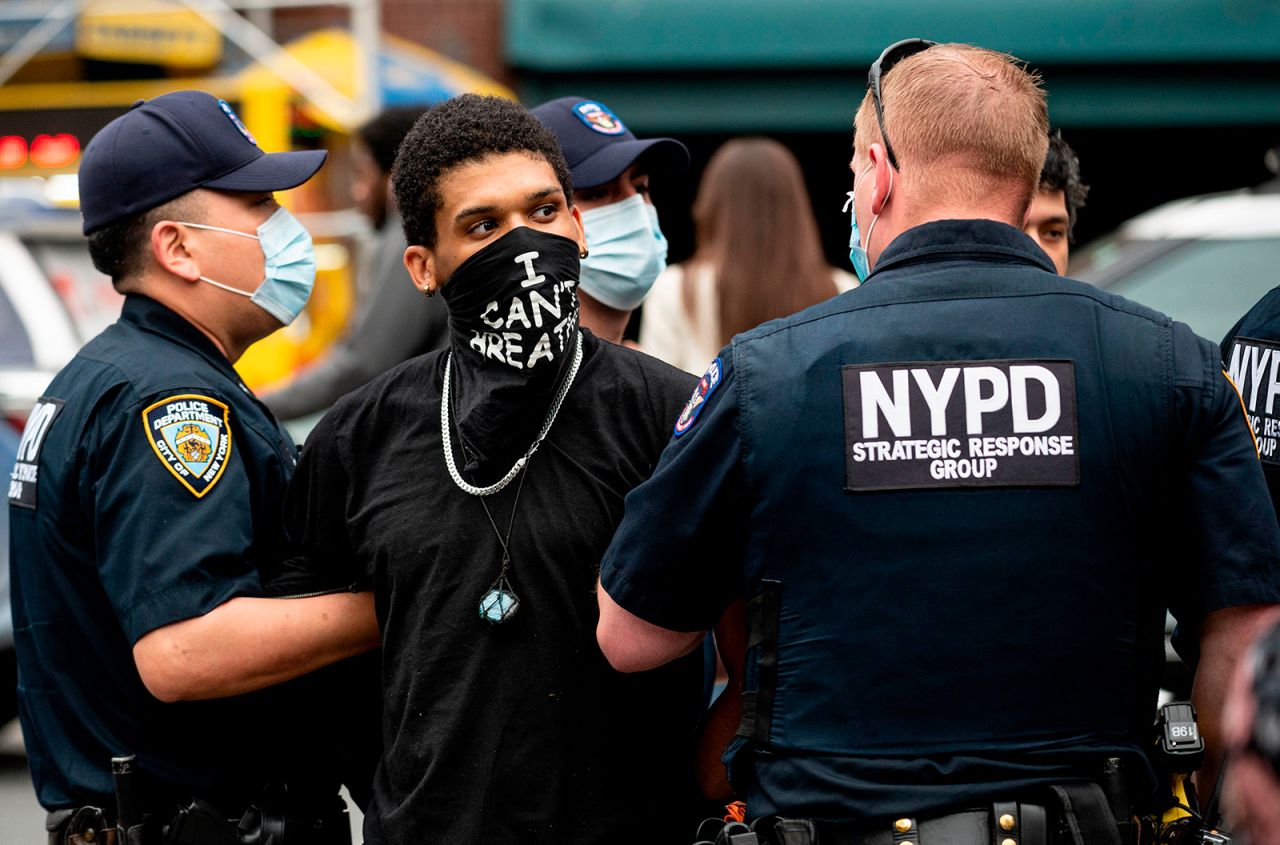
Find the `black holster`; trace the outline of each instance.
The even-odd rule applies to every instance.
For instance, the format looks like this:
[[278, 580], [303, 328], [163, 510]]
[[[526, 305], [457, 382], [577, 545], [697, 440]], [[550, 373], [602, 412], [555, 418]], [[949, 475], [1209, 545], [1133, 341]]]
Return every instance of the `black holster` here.
[[101, 808], [87, 806], [79, 808], [50, 811], [46, 817], [46, 827], [48, 845], [119, 845], [115, 826], [108, 821], [107, 815]]
[[237, 823], [228, 820], [210, 805], [198, 799], [180, 810], [165, 827], [163, 845], [351, 845], [350, 824], [346, 806], [335, 792], [322, 805], [308, 802], [298, 806], [291, 805], [285, 789], [268, 787], [246, 811]]

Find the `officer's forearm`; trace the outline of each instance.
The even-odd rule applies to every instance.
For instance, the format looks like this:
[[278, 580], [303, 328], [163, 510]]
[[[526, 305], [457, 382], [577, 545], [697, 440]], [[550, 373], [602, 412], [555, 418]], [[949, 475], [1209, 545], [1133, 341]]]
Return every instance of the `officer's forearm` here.
[[215, 698], [245, 693], [291, 679], [376, 647], [380, 639], [371, 593], [345, 593], [297, 599], [234, 598], [205, 615], [156, 629], [143, 636], [134, 646], [133, 655], [142, 681], [153, 695], [166, 702]]
[[1205, 762], [1196, 776], [1197, 792], [1206, 803], [1218, 776], [1223, 752], [1222, 719], [1226, 695], [1234, 672], [1243, 653], [1271, 612], [1270, 605], [1252, 605], [1222, 609], [1207, 615], [1200, 626], [1200, 654], [1192, 689], [1192, 701], [1196, 708], [1198, 727], [1206, 747]]

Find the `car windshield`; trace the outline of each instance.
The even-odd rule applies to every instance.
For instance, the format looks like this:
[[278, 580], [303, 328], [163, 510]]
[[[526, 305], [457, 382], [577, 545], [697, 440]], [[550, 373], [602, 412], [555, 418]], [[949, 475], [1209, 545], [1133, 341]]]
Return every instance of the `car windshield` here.
[[30, 367], [34, 365], [34, 354], [30, 338], [13, 305], [4, 292], [0, 289], [0, 367]]
[[73, 320], [77, 332], [82, 339], [92, 338], [118, 319], [123, 305], [123, 296], [116, 292], [107, 277], [94, 268], [83, 239], [68, 239], [46, 236], [23, 236], [23, 240], [42, 269]]
[[[1108, 274], [1111, 279], [1098, 282], [1106, 289], [1153, 308], [1189, 325], [1199, 335], [1218, 342], [1257, 301], [1280, 282], [1280, 236], [1248, 239], [1211, 239], [1164, 241], [1132, 241], [1121, 244], [1112, 243], [1093, 251], [1093, 268], [1098, 269], [1100, 253], [1107, 255], [1106, 264], [1113, 267], [1135, 256], [1141, 256], [1123, 274]], [[1080, 277], [1089, 282], [1091, 274], [1086, 271]]]

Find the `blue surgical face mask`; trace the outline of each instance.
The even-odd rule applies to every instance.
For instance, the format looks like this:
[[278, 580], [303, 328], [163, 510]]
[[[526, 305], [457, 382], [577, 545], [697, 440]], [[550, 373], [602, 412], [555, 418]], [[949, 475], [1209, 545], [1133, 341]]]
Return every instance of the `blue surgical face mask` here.
[[580, 285], [582, 290], [605, 305], [619, 310], [630, 311], [639, 306], [666, 265], [667, 242], [659, 226], [656, 210], [638, 194], [623, 201], [583, 212], [582, 218], [590, 254], [581, 262]]
[[[849, 259], [860, 282], [865, 282], [870, 273], [869, 262], [867, 251], [879, 214], [874, 215], [868, 232], [865, 246], [862, 241], [856, 216], [856, 205], [855, 198], [857, 185], [873, 167], [869, 165], [855, 180], [854, 189], [847, 194], [848, 198], [844, 210], [850, 211], [851, 225], [851, 233], [849, 243]], [[892, 191], [893, 172], [890, 168], [890, 195]]]
[[281, 207], [257, 228], [256, 235], [204, 224], [182, 223], [184, 225], [258, 240], [263, 251], [265, 278], [255, 292], [241, 290], [203, 276], [198, 279], [221, 289], [246, 297], [287, 326], [301, 314], [315, 284], [316, 262], [314, 248], [310, 234], [292, 214]]

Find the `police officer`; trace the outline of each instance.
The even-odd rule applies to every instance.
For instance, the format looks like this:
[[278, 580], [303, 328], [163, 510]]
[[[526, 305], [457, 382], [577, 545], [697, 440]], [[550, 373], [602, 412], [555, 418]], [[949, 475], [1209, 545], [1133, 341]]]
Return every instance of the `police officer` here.
[[614, 667], [634, 671], [658, 665], [691, 648], [732, 602], [746, 599], [747, 643], [743, 723], [725, 758], [750, 820], [773, 816], [825, 842], [1043, 842], [1047, 815], [1061, 804], [1090, 841], [1118, 841], [1109, 800], [1127, 797], [1092, 783], [1117, 759], [1138, 795], [1151, 792], [1154, 778], [1142, 752], [1154, 712], [1165, 607], [1200, 633], [1195, 696], [1211, 757], [1217, 753], [1222, 692], [1245, 625], [1280, 596], [1280, 534], [1270, 514], [1253, 442], [1214, 346], [1161, 314], [1055, 274], [1049, 258], [1019, 231], [1046, 155], [1047, 117], [1043, 90], [1013, 58], [974, 47], [912, 40], [892, 45], [875, 64], [856, 121], [851, 259], [866, 285], [823, 304], [740, 335], [713, 361], [674, 428], [674, 438], [653, 476], [629, 495], [624, 518], [601, 568], [599, 643]]
[[532, 108], [532, 113], [556, 135], [572, 175], [575, 204], [581, 211], [589, 251], [582, 261], [578, 291], [581, 324], [602, 339], [620, 344], [632, 312], [638, 308], [666, 266], [667, 246], [650, 193], [651, 177], [677, 174], [689, 166], [688, 148], [673, 138], [638, 139], [616, 114], [599, 101], [569, 95]]
[[[314, 282], [315, 261], [310, 236], [270, 193], [307, 181], [323, 163], [325, 152], [264, 154], [228, 104], [204, 92], [180, 91], [140, 103], [107, 125], [87, 146], [80, 169], [81, 201], [91, 257], [125, 297], [121, 319], [87, 344], [51, 383], [30, 414], [9, 486], [13, 599], [23, 733], [38, 799], [50, 813], [51, 842], [92, 841], [138, 823], [129, 842], [150, 842], [166, 824], [173, 842], [239, 841], [226, 819], [239, 819], [251, 802], [267, 813], [262, 791], [297, 756], [281, 736], [276, 695], [250, 692], [300, 675], [377, 644], [370, 593], [343, 592], [287, 601], [263, 598], [263, 586], [288, 555], [280, 517], [284, 489], [295, 463], [295, 446], [232, 368], [247, 346], [297, 317]], [[342, 811], [330, 803], [304, 821], [316, 842], [340, 841], [349, 834]], [[135, 756], [119, 796], [113, 786], [112, 757]], [[245, 835], [264, 821], [250, 812]]]
[[1239, 390], [1258, 444], [1261, 462], [1276, 514], [1280, 520], [1280, 404], [1277, 400], [1278, 389], [1272, 386], [1280, 384], [1280, 286], [1268, 292], [1227, 334], [1221, 344], [1222, 359], [1228, 373]]

